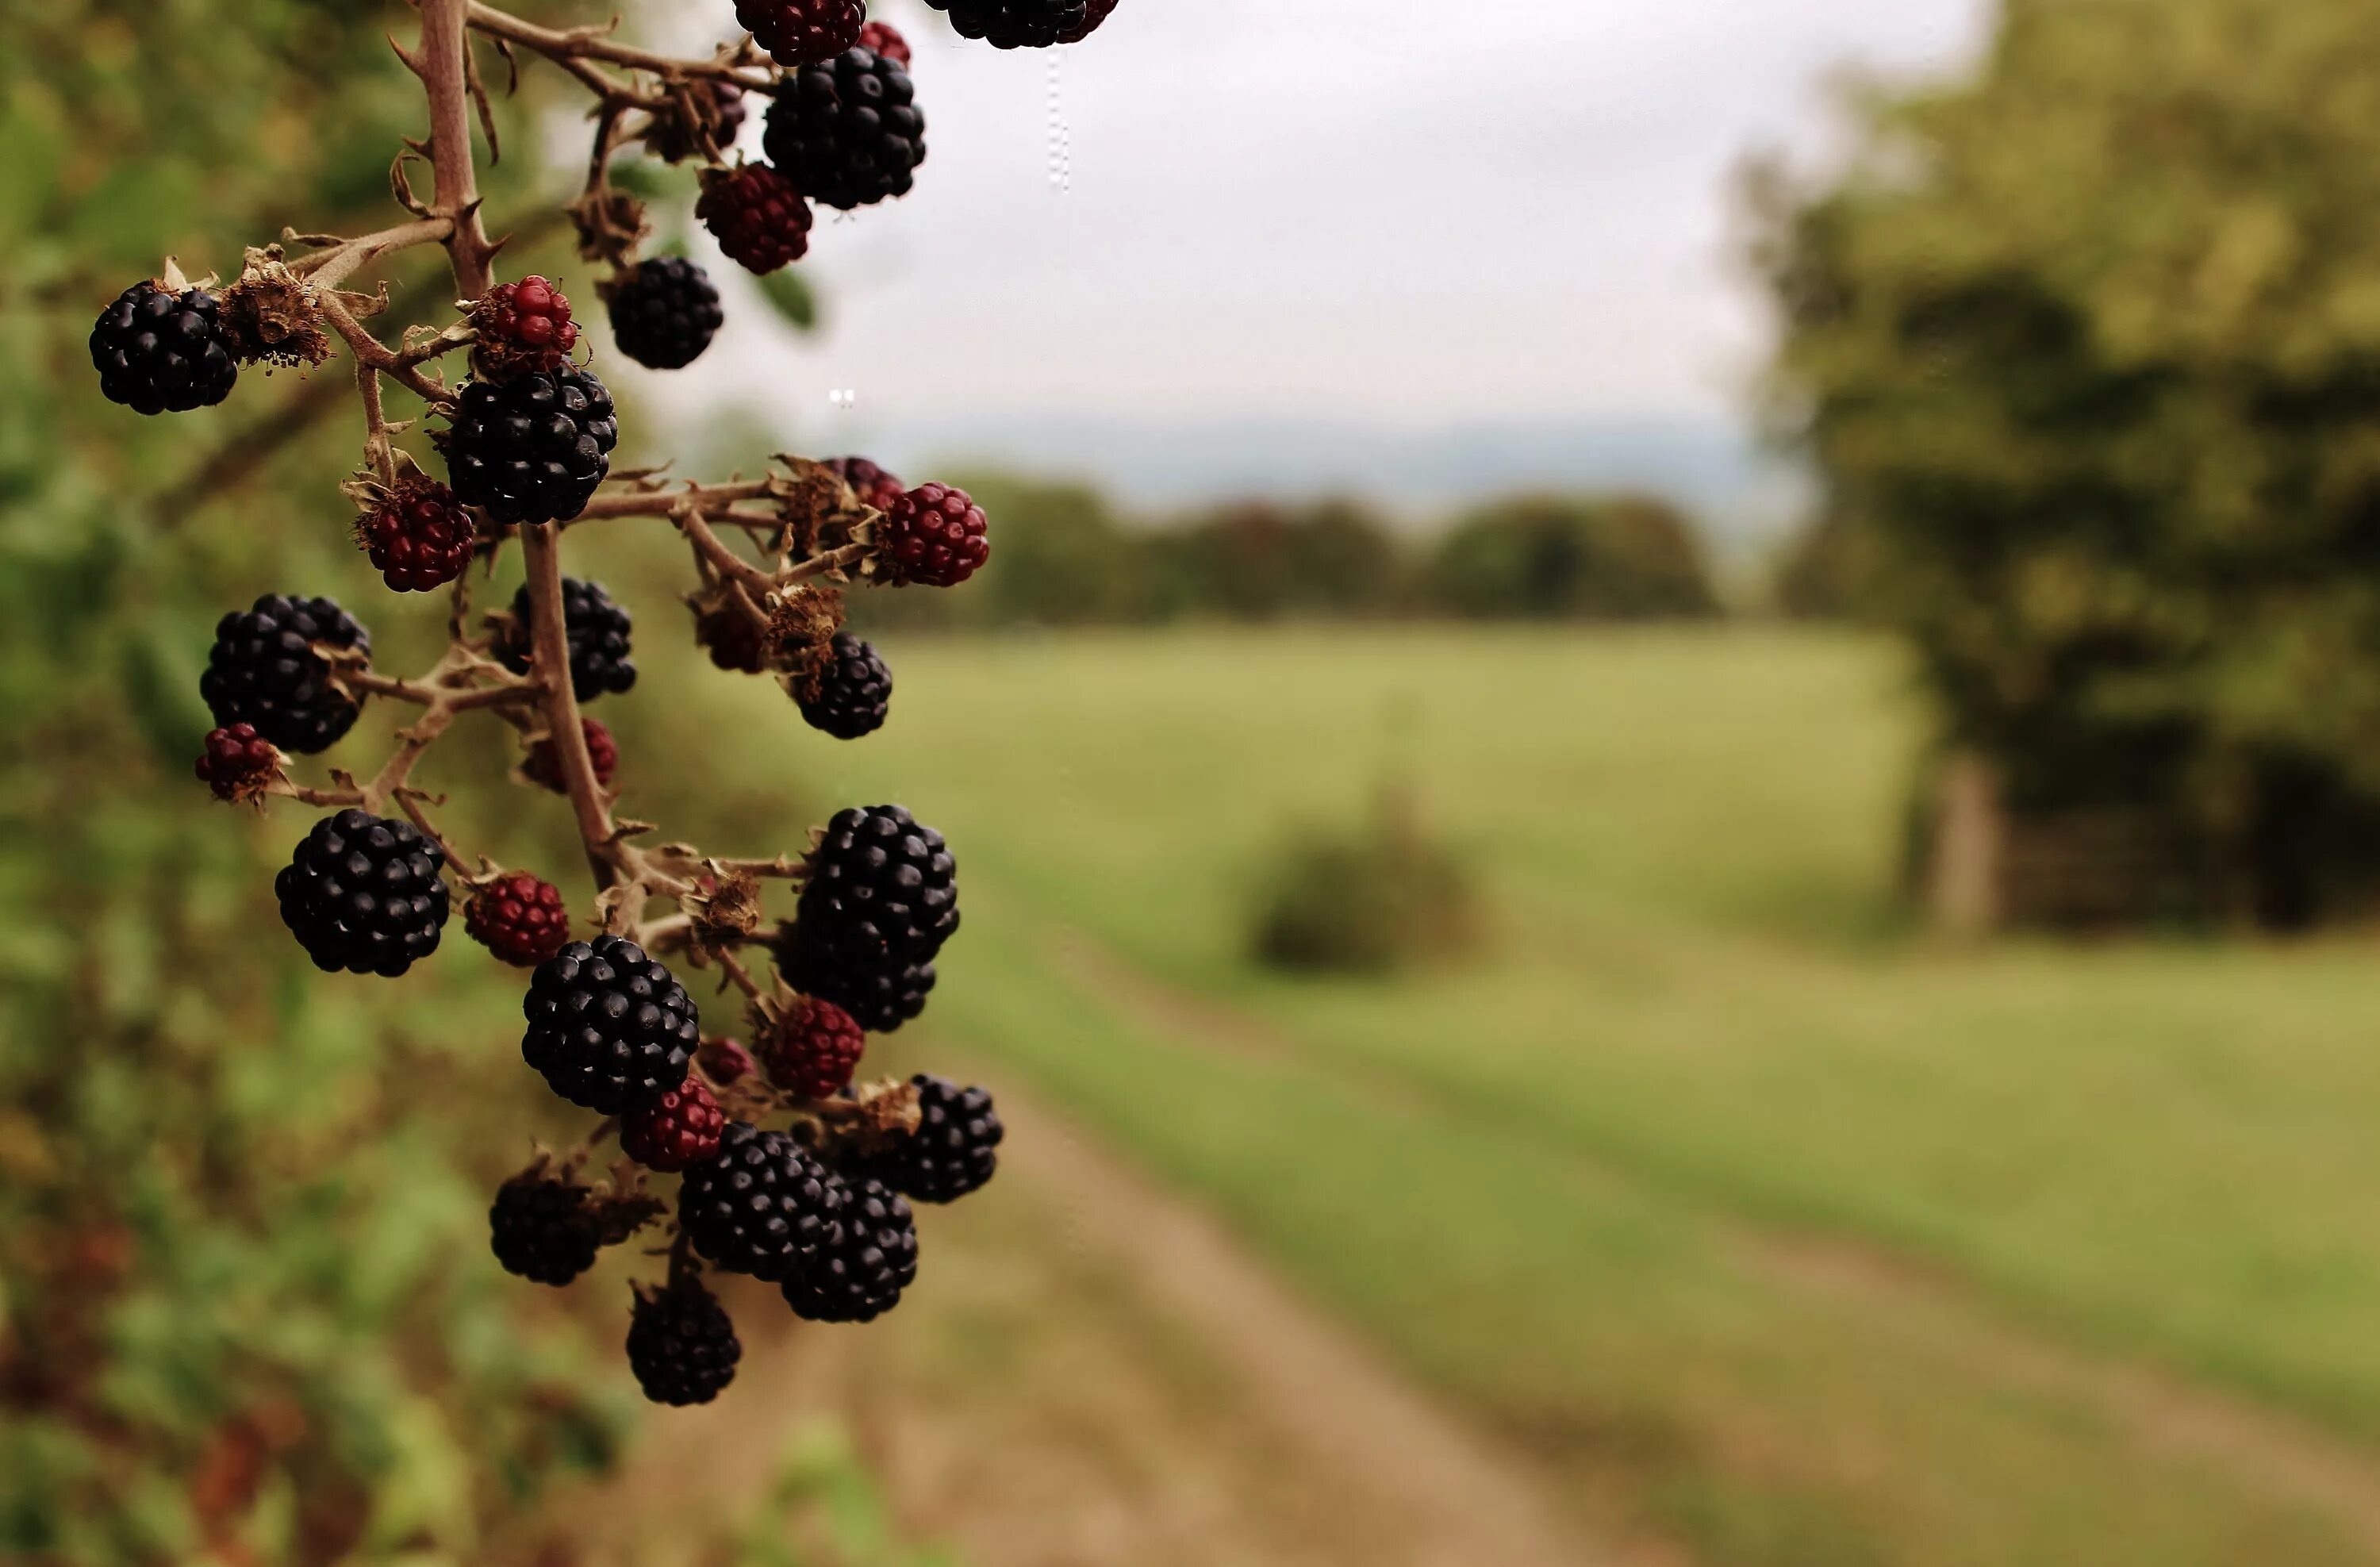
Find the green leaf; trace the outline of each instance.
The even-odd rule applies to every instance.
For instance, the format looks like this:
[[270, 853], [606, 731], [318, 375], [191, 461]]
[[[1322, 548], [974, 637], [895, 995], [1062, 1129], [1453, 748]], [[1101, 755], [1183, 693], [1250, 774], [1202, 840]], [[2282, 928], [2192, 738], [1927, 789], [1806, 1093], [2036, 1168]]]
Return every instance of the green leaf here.
[[781, 317], [797, 330], [807, 333], [815, 330], [819, 322], [819, 308], [816, 295], [801, 274], [789, 268], [765, 275], [759, 280], [761, 292]]

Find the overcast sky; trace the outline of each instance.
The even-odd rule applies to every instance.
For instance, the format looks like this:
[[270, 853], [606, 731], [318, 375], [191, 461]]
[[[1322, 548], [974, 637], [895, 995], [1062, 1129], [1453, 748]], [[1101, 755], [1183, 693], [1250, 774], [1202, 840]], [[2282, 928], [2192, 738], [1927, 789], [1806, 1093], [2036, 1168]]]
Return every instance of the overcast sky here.
[[[1758, 351], [1762, 315], [1729, 256], [1730, 172], [1746, 151], [1818, 139], [1828, 71], [1848, 62], [1895, 72], [1951, 65], [1976, 47], [1985, 0], [1125, 0], [1101, 32], [1058, 61], [1071, 188], [1050, 183], [1050, 53], [999, 53], [926, 25], [917, 0], [880, 0], [876, 11], [912, 31], [930, 154], [912, 196], [845, 218], [822, 210], [808, 266], [831, 302], [832, 329], [808, 343], [768, 332], [734, 334], [671, 394], [690, 413], [712, 397], [789, 406], [803, 427], [846, 419], [856, 433], [996, 417], [1091, 416], [1150, 422], [1241, 414], [1395, 423], [1735, 413]], [[680, 13], [691, 32], [727, 25], [729, 0], [700, 0]], [[830, 391], [856, 392], [860, 413], [829, 416]]]

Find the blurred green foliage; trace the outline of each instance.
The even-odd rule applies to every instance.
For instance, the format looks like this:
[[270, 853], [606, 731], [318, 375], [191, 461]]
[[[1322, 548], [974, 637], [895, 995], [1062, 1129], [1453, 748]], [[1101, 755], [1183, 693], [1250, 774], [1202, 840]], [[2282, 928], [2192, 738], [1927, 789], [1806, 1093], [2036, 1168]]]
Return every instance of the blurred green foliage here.
[[[403, 7], [303, 0], [62, 0], [0, 17], [0, 696], [13, 730], [0, 816], [0, 882], [13, 912], [0, 941], [0, 1560], [29, 1563], [515, 1561], [534, 1549], [526, 1501], [557, 1475], [605, 1464], [622, 1427], [616, 1377], [561, 1319], [528, 1332], [484, 1249], [485, 1191], [527, 1148], [504, 1068], [510, 983], [474, 967], [382, 987], [316, 975], [281, 934], [270, 893], [273, 869], [302, 826], [217, 808], [188, 776], [207, 718], [195, 686], [215, 616], [267, 589], [337, 590], [366, 609], [395, 663], [440, 640], [443, 606], [395, 609], [357, 561], [335, 484], [355, 456], [356, 419], [334, 365], [303, 384], [250, 370], [225, 407], [150, 421], [101, 400], [83, 342], [102, 304], [175, 252], [191, 275], [237, 270], [242, 247], [298, 228], [357, 232], [389, 221], [388, 163], [424, 117], [418, 89], [383, 41], [409, 25]], [[399, 264], [399, 322], [452, 297], [434, 250]], [[528, 172], [505, 165], [489, 182], [494, 211], [521, 211]]]
[[1441, 536], [1413, 538], [1356, 500], [1330, 499], [1302, 505], [1247, 500], [1160, 523], [1121, 516], [1100, 492], [1086, 485], [979, 473], [956, 480], [987, 510], [997, 541], [990, 563], [965, 594], [882, 594], [854, 605], [869, 625], [968, 626], [1134, 625], [1215, 619], [1253, 622], [1457, 616], [1498, 620], [1621, 620], [1696, 617], [1719, 608], [1691, 521], [1666, 503], [1640, 498], [1516, 497], [1467, 513]]
[[2365, 901], [2380, 880], [2380, 10], [2363, 0], [2010, 0], [1989, 55], [1969, 81], [1858, 97], [1859, 152], [1846, 171], [1814, 188], [1772, 166], [1752, 182], [1764, 229], [1758, 253], [1786, 322], [1774, 383], [1778, 420], [1810, 450], [1827, 486], [1826, 527], [1786, 584], [1805, 606], [1850, 602], [1912, 638], [1950, 741], [1995, 759], [2020, 811], [2119, 806], [2161, 820], [2205, 863], [2206, 902], [2286, 925]]

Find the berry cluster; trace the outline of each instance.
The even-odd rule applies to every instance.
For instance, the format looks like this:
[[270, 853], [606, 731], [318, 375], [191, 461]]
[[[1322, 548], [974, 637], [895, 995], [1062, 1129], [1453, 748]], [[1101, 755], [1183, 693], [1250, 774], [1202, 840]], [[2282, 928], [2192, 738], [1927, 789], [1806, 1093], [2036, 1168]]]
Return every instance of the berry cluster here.
[[[214, 721], [193, 771], [223, 801], [295, 798], [322, 809], [273, 883], [283, 923], [318, 968], [395, 978], [436, 954], [456, 899], [467, 933], [496, 961], [527, 971], [521, 1056], [558, 1097], [603, 1119], [570, 1154], [544, 1155], [498, 1188], [490, 1210], [490, 1249], [508, 1272], [565, 1286], [650, 1224], [673, 1222], [668, 1279], [635, 1290], [626, 1350], [639, 1386], [658, 1403], [707, 1403], [732, 1380], [742, 1349], [705, 1268], [773, 1282], [797, 1317], [864, 1323], [892, 1308], [917, 1276], [917, 1204], [950, 1203], [992, 1178], [1002, 1129], [987, 1091], [930, 1075], [860, 1082], [868, 1034], [894, 1031], [923, 1010], [959, 919], [955, 860], [941, 834], [892, 804], [840, 810], [802, 856], [726, 861], [679, 843], [648, 847], [645, 825], [613, 817], [620, 745], [578, 706], [636, 688], [632, 615], [599, 584], [560, 575], [561, 524], [638, 516], [670, 520], [695, 553], [695, 636], [720, 668], [779, 678], [808, 725], [856, 741], [887, 723], [893, 680], [879, 650], [844, 626], [844, 589], [856, 584], [956, 586], [986, 564], [986, 518], [965, 492], [933, 482], [912, 488], [868, 459], [783, 460], [763, 479], [703, 486], [611, 469], [619, 420], [568, 296], [546, 276], [490, 277], [492, 244], [475, 209], [355, 240], [291, 239], [311, 255], [260, 248], [222, 294], [175, 271], [127, 289], [98, 317], [90, 346], [104, 395], [145, 414], [212, 406], [232, 392], [239, 363], [290, 356], [270, 345], [334, 332], [354, 348], [367, 423], [364, 468], [349, 485], [355, 542], [393, 593], [451, 589], [448, 651], [424, 676], [398, 680], [375, 670], [367, 628], [330, 598], [270, 593], [220, 620], [199, 689]], [[581, 37], [528, 27], [486, 5], [423, 25], [474, 29], [561, 62], [604, 100], [589, 192], [572, 210], [621, 354], [650, 369], [678, 370], [702, 356], [724, 326], [721, 292], [691, 260], [637, 254], [650, 225], [605, 173], [620, 144], [704, 163], [697, 214], [739, 264], [767, 273], [806, 254], [815, 202], [848, 211], [909, 192], [927, 149], [905, 40], [855, 0], [737, 0], [736, 16], [769, 56], [731, 45], [706, 62], [574, 54]], [[538, 874], [459, 851], [428, 814], [443, 800], [412, 782], [421, 757], [467, 713], [492, 713], [525, 747], [518, 779], [566, 796], [601, 889], [582, 941], [562, 890]], [[469, 300], [444, 331], [419, 327], [393, 347], [362, 324], [351, 278], [388, 250], [443, 242]], [[1116, 0], [932, 0], [963, 33], [1008, 48], [1075, 42], [1106, 20]], [[379, 768], [301, 784], [288, 768], [343, 741], [372, 698], [422, 709]], [[703, 1031], [699, 1006], [670, 966], [679, 958], [743, 990], [753, 1048]], [[425, 471], [382, 409], [392, 388], [428, 401], [444, 480]], [[506, 610], [469, 623], [473, 564], [496, 574], [517, 546], [527, 577]], [[766, 163], [727, 162], [751, 91], [767, 94]], [[419, 67], [442, 113], [468, 113], [468, 71]], [[791, 919], [771, 917], [759, 888], [771, 878], [799, 884]], [[454, 390], [430, 361], [468, 347], [470, 376]], [[611, 1135], [624, 1157], [591, 1184], [580, 1172]], [[455, 146], [430, 152], [444, 188]]]

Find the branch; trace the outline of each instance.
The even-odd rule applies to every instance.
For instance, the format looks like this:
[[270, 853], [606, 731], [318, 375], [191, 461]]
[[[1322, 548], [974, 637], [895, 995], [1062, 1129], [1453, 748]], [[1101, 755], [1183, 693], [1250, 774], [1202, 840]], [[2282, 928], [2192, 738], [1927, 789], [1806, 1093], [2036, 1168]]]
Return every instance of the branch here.
[[737, 67], [750, 54], [741, 49], [725, 58], [702, 61], [676, 58], [615, 43], [609, 38], [609, 29], [584, 28], [564, 31], [543, 28], [490, 6], [469, 0], [467, 21], [473, 30], [525, 47], [564, 66], [607, 99], [650, 109], [662, 102], [606, 82], [583, 67], [586, 61], [594, 60], [658, 75], [668, 81], [704, 76], [759, 92], [771, 92], [776, 84], [773, 72], [747, 72]]
[[438, 213], [453, 224], [445, 242], [460, 298], [479, 298], [492, 286], [491, 260], [495, 250], [481, 220], [471, 136], [472, 105], [466, 26], [473, 6], [468, 0], [419, 0], [421, 25], [419, 58], [409, 59], [422, 79], [429, 101], [431, 134], [430, 147]]

